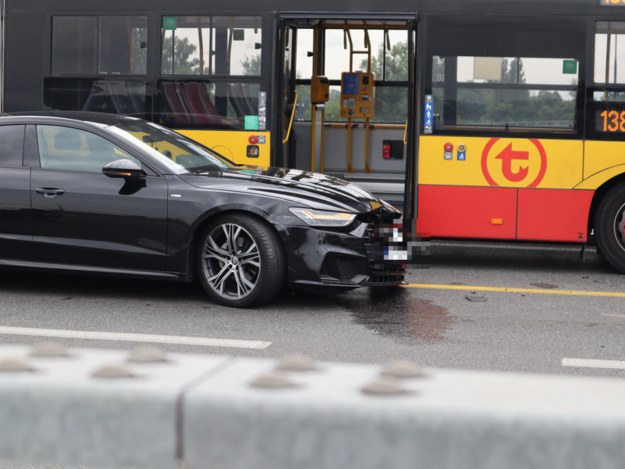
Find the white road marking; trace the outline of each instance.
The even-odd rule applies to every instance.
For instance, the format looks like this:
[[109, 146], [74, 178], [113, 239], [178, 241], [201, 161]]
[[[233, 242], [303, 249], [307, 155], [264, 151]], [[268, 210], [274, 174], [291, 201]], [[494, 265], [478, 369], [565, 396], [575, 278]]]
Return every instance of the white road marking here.
[[608, 313], [605, 313], [601, 315], [605, 317], [610, 317], [621, 318], [625, 319], [625, 314], [620, 314], [616, 313], [612, 314]]
[[95, 340], [157, 343], [162, 344], [188, 345], [210, 347], [238, 348], [249, 349], [267, 349], [272, 343], [268, 342], [249, 340], [238, 340], [194, 337], [144, 334], [89, 331], [63, 330], [16, 327], [6, 327], [0, 326], [0, 335], [8, 335], [31, 336], [53, 338], [62, 338]]
[[611, 360], [582, 359], [577, 358], [562, 358], [562, 366], [565, 367], [596, 368], [609, 369], [625, 370], [625, 361]]

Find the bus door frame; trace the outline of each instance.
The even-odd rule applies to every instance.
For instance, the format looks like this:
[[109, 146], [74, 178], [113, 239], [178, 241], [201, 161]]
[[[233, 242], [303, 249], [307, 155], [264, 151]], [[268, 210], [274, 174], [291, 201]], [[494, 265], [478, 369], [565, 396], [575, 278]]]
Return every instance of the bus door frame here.
[[[296, 106], [295, 98], [296, 94], [296, 74], [297, 66], [296, 62], [297, 54], [297, 27], [290, 23], [290, 17], [278, 17], [277, 38], [278, 59], [275, 68], [276, 84], [272, 95], [275, 96], [273, 109], [277, 111], [273, 113], [274, 117], [274, 123], [273, 127], [276, 131], [277, 138], [272, 139], [275, 157], [271, 163], [277, 166], [292, 167], [295, 159], [291, 155], [295, 155], [296, 147], [291, 128]], [[288, 58], [290, 69], [285, 74], [285, 63]]]
[[[274, 139], [275, 163], [288, 167], [292, 160], [288, 157], [294, 154], [295, 144], [292, 137], [286, 144], [282, 143], [286, 135], [294, 101], [296, 81], [297, 27], [289, 21], [306, 20], [377, 20], [404, 21], [406, 25], [406, 37], [408, 44], [408, 103], [405, 139], [406, 146], [405, 187], [404, 202], [405, 212], [404, 221], [409, 231], [414, 231], [414, 220], [416, 216], [416, 194], [418, 141], [419, 129], [421, 122], [419, 114], [421, 107], [419, 85], [421, 80], [417, 65], [419, 58], [418, 47], [418, 13], [404, 14], [379, 14], [355, 15], [349, 12], [316, 14], [312, 13], [292, 13], [282, 12], [277, 17], [277, 46], [279, 53], [277, 62], [274, 67], [276, 79], [273, 93], [276, 112], [274, 112], [274, 128], [279, 129], [278, 138]], [[290, 37], [289, 57], [291, 68], [288, 78], [289, 82], [285, 84], [284, 62], [286, 58], [286, 33], [288, 29]]]
[[421, 124], [422, 103], [420, 90], [422, 78], [419, 73], [418, 62], [423, 55], [418, 48], [419, 42], [418, 16], [416, 14], [414, 19], [408, 21], [407, 27], [408, 57], [408, 103], [405, 142], [406, 146], [405, 186], [404, 191], [403, 214], [404, 232], [409, 233], [414, 232], [416, 220], [417, 195], [418, 167], [417, 161], [418, 157], [419, 139]]

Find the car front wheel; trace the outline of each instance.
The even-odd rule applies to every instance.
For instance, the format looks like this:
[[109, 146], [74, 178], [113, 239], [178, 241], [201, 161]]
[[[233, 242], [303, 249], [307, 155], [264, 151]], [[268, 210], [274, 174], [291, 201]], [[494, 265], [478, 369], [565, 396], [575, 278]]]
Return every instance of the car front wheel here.
[[275, 231], [258, 219], [247, 215], [227, 215], [217, 219], [208, 225], [201, 236], [198, 252], [198, 272], [201, 283], [210, 297], [219, 304], [235, 307], [248, 307], [268, 302], [279, 293], [285, 283], [285, 258], [280, 241]]

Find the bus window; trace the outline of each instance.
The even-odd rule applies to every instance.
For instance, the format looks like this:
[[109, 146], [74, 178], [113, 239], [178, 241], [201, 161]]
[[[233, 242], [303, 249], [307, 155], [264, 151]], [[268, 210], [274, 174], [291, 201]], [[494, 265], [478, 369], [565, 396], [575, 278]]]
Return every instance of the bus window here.
[[594, 69], [594, 81], [596, 85], [593, 91], [592, 111], [588, 116], [595, 121], [588, 126], [589, 137], [604, 140], [623, 140], [625, 136], [625, 61], [621, 59], [625, 50], [625, 22], [611, 22], [601, 21], [596, 23]]
[[135, 117], [146, 118], [146, 81], [136, 79], [111, 79], [50, 77], [44, 80], [44, 104], [47, 109], [55, 110], [104, 112], [130, 115]]
[[[475, 126], [511, 129], [534, 129], [538, 128], [561, 129], [574, 129], [576, 87], [578, 80], [578, 65], [576, 59], [557, 58], [485, 57], [472, 57], [462, 56], [450, 58], [434, 57], [432, 61], [435, 108], [442, 110], [442, 122], [449, 126]], [[456, 69], [456, 79], [449, 77], [445, 80], [443, 71], [449, 61], [455, 62], [452, 67]], [[451, 118], [444, 112], [451, 107], [455, 108], [455, 118]], [[566, 69], [564, 65], [567, 61], [572, 63], [571, 70]], [[455, 97], [445, 95], [445, 89], [451, 94], [455, 92]]]
[[165, 75], [207, 75], [211, 73], [210, 68], [211, 35], [210, 34], [211, 18], [196, 16], [167, 16], [162, 18], [162, 41], [161, 72]]
[[260, 84], [234, 81], [221, 81], [163, 80], [158, 83], [157, 101], [157, 108], [155, 120], [168, 126], [191, 128], [208, 126], [212, 128], [233, 129], [245, 129], [245, 116], [258, 116], [258, 108], [260, 88]]
[[[375, 77], [375, 113], [371, 121], [375, 123], [403, 123], [407, 114], [408, 98], [408, 63], [406, 35], [406, 30], [367, 29], [369, 45], [371, 52], [371, 64], [368, 64], [367, 55], [363, 54], [355, 55], [352, 64], [352, 71], [367, 71], [369, 65]], [[342, 72], [350, 71], [350, 64], [349, 49], [345, 50], [344, 30], [340, 29], [333, 30], [329, 28], [326, 32], [325, 65], [325, 75], [333, 82], [338, 84], [330, 87], [330, 99], [326, 106], [326, 121], [346, 121], [340, 114], [340, 81]], [[366, 50], [365, 37], [365, 30], [363, 26], [363, 29], [350, 29], [354, 50]]]
[[145, 74], [147, 61], [147, 16], [54, 16], [52, 22], [51, 70], [54, 75], [83, 74]]
[[429, 60], [429, 76], [434, 103], [434, 133], [444, 131], [483, 132], [484, 130], [506, 132], [510, 131], [527, 132], [545, 131], [571, 133], [576, 131], [576, 109], [578, 88], [583, 65], [580, 61], [586, 39], [577, 24], [564, 22], [556, 27], [549, 22], [531, 20], [533, 28], [527, 28], [528, 18], [513, 18], [486, 24], [484, 18], [464, 18], [438, 18], [433, 24]]
[[[259, 104], [261, 61], [261, 17], [189, 16], [164, 16], [162, 20], [162, 62], [161, 71], [164, 79], [158, 82], [154, 120], [169, 126], [191, 128], [244, 129], [247, 115], [249, 127], [251, 118], [259, 115]], [[250, 77], [255, 79], [231, 80], [233, 76]]]
[[84, 74], [96, 73], [97, 67], [97, 28], [98, 18], [94, 16], [87, 17], [77, 16], [58, 16], [52, 18], [52, 40], [51, 63], [53, 74], [71, 73]]
[[162, 75], [217, 75], [260, 76], [262, 38], [261, 31], [261, 17], [163, 16], [161, 30], [162, 39], [161, 70]]
[[623, 51], [625, 51], [625, 23], [621, 22], [607, 22], [603, 21], [597, 23], [597, 28], [595, 38], [595, 56], [594, 79], [595, 83], [604, 84], [625, 84], [625, 60], [623, 60]]
[[213, 41], [217, 52], [213, 55], [212, 68], [214, 74], [220, 75], [261, 76], [261, 51], [262, 46], [261, 17], [227, 17], [215, 16], [213, 20]]

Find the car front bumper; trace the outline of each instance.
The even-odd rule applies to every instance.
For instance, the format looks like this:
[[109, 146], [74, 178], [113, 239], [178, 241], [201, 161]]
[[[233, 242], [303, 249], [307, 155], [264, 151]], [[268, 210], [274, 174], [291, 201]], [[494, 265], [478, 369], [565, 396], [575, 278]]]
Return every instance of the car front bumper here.
[[287, 244], [288, 282], [291, 286], [309, 289], [324, 287], [337, 290], [347, 290], [365, 286], [387, 286], [402, 285], [408, 264], [403, 236], [398, 235], [398, 228], [360, 220], [350, 232], [330, 231], [312, 227], [298, 226], [284, 228], [284, 238]]

